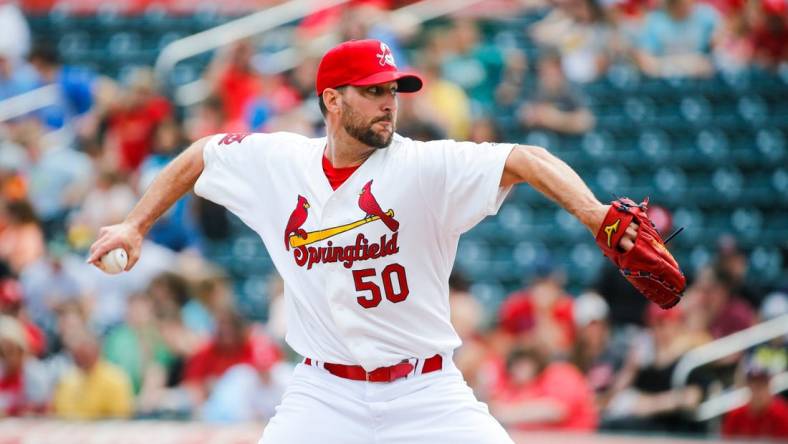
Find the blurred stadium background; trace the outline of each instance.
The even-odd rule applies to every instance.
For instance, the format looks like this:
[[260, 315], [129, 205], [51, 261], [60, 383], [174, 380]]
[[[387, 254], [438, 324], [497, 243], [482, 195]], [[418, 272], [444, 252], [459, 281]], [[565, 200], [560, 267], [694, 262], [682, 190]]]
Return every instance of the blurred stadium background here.
[[[313, 86], [317, 61], [326, 49], [341, 39], [375, 37], [389, 43], [399, 64], [421, 72], [428, 82], [423, 92], [413, 97], [400, 96], [399, 132], [411, 138], [514, 142], [544, 146], [574, 167], [603, 201], [615, 194], [652, 199], [651, 215], [663, 234], [685, 227], [669, 245], [690, 279], [687, 295], [676, 311], [655, 311], [612, 270], [580, 223], [525, 185], [515, 190], [499, 213], [467, 233], [460, 245], [452, 283], [453, 322], [465, 342], [454, 357], [470, 385], [520, 442], [677, 442], [733, 438], [788, 440], [787, 368], [788, 293], [788, 6], [784, 0], [382, 0], [324, 1], [0, 0], [0, 417], [24, 417], [0, 420], [0, 443], [57, 442], [254, 442], [277, 402], [297, 357], [283, 343], [282, 285], [259, 238], [230, 213], [192, 195], [180, 200], [151, 231], [135, 270], [111, 278], [84, 264], [85, 252], [101, 226], [120, 222], [159, 170], [192, 140], [217, 132], [289, 130], [319, 137], [323, 130]], [[554, 412], [536, 420], [520, 414], [530, 408]]]

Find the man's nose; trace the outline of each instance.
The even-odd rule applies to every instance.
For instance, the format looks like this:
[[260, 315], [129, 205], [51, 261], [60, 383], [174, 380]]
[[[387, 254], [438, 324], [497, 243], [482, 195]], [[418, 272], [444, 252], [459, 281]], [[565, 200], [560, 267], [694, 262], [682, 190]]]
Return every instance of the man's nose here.
[[392, 95], [387, 95], [381, 104], [381, 110], [388, 113], [393, 112], [397, 107], [397, 98]]

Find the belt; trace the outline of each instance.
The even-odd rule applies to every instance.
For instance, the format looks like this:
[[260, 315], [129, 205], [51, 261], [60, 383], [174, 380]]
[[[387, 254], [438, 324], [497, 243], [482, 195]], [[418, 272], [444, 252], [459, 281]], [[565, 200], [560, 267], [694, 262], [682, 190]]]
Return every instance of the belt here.
[[[348, 365], [328, 363], [320, 363], [307, 357], [303, 363], [310, 366], [322, 367], [330, 373], [338, 377], [354, 380], [372, 382], [391, 382], [398, 379], [406, 377], [418, 367], [409, 361], [405, 361], [391, 366], [378, 368], [369, 372], [359, 365]], [[420, 374], [423, 374], [441, 370], [443, 365], [443, 358], [439, 353], [429, 358], [425, 359]]]

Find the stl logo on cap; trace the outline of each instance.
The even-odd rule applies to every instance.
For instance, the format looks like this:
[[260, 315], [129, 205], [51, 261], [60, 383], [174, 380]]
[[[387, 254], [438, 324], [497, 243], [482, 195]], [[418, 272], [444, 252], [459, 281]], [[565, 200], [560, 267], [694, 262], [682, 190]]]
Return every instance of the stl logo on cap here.
[[380, 47], [381, 53], [378, 53], [377, 56], [380, 66], [383, 66], [387, 64], [395, 68], [396, 66], [393, 55], [389, 47], [384, 43], [380, 41]]
[[396, 81], [398, 85], [398, 92], [405, 93], [418, 91], [422, 88], [423, 82], [419, 75], [411, 72], [399, 71], [395, 63], [394, 57], [389, 46], [381, 41], [373, 39], [353, 40], [344, 42], [332, 48], [324, 55], [319, 64], [316, 79], [316, 92], [319, 97], [326, 88], [335, 88], [346, 85], [357, 86], [367, 86]]

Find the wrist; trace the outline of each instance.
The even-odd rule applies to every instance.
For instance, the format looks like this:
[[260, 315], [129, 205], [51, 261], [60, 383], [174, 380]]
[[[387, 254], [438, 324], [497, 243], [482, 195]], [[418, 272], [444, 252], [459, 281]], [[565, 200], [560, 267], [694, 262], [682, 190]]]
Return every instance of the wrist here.
[[583, 211], [578, 215], [578, 219], [590, 230], [593, 236], [596, 236], [609, 210], [610, 205], [598, 204], [591, 208]]
[[141, 237], [144, 237], [147, 232], [150, 228], [151, 224], [141, 219], [133, 217], [130, 215], [123, 223], [131, 230], [133, 231]]

